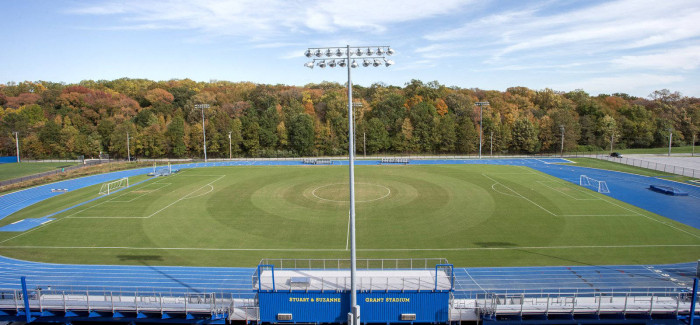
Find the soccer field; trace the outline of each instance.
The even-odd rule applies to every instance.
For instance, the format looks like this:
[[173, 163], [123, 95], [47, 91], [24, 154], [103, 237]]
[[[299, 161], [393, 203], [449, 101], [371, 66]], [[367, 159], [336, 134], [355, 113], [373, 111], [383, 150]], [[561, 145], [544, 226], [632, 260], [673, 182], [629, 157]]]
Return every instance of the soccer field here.
[[[444, 257], [457, 266], [513, 266], [600, 264], [652, 264], [696, 261], [700, 247], [700, 230], [679, 223], [624, 203], [582, 187], [522, 166], [472, 165], [411, 165], [407, 166], [360, 166], [356, 167], [357, 245], [359, 258], [409, 258]], [[131, 178], [130, 187], [52, 216], [55, 220], [26, 232], [0, 232], [0, 255], [36, 261], [85, 264], [125, 264], [227, 266], [253, 266], [262, 258], [348, 258], [348, 166], [238, 166], [187, 169], [170, 176], [148, 179], [144, 176]], [[27, 218], [39, 218], [97, 197], [100, 189], [98, 185], [60, 195], [20, 211], [0, 221], [3, 226]]]

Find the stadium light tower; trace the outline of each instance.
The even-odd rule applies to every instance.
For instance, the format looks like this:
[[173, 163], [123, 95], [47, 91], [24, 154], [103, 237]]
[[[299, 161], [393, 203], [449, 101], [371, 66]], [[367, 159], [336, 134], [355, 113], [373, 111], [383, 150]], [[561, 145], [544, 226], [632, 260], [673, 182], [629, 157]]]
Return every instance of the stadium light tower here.
[[229, 146], [229, 159], [232, 159], [232, 150], [231, 139], [232, 131], [230, 131], [228, 132]]
[[355, 59], [351, 60], [351, 56], [362, 57], [362, 67], [372, 66], [377, 67], [381, 65], [388, 67], [395, 63], [391, 60], [387, 60], [384, 55], [393, 55], [395, 51], [388, 46], [372, 46], [352, 47], [348, 45], [341, 47], [307, 48], [305, 55], [307, 58], [317, 57], [303, 65], [312, 69], [316, 66], [323, 68], [327, 66], [332, 68], [338, 66], [342, 68], [347, 67], [348, 103], [349, 145], [349, 173], [350, 207], [350, 231], [351, 265], [351, 316], [352, 324], [348, 325], [359, 325], [359, 306], [357, 305], [356, 286], [356, 254], [355, 231], [355, 201], [354, 178], [354, 158], [355, 158], [353, 105], [352, 94], [351, 68], [357, 68], [359, 65]]
[[204, 114], [204, 110], [205, 108], [209, 108], [211, 106], [208, 104], [195, 104], [195, 108], [197, 108], [201, 109], [202, 120], [203, 136], [203, 145], [204, 157], [204, 161], [207, 162], [206, 143], [205, 121]]
[[129, 162], [131, 161], [130, 152], [130, 142], [131, 136], [130, 138], [129, 132], [126, 133], [127, 141], [127, 162]]
[[482, 123], [483, 116], [482, 111], [483, 113], [483, 106], [489, 106], [489, 102], [487, 101], [483, 101], [485, 102], [476, 102], [475, 105], [480, 107], [480, 117], [479, 124], [480, 128], [479, 133], [479, 159], [481, 159], [482, 155], [482, 147], [483, 127], [483, 121]]

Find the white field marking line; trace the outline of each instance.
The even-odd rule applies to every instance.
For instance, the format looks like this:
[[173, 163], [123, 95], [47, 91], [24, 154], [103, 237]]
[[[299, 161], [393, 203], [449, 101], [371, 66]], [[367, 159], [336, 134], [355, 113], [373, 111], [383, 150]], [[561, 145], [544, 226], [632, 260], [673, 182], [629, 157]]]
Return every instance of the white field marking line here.
[[53, 224], [57, 223], [59, 221], [63, 220], [63, 218], [58, 218], [60, 219], [55, 219], [56, 222], [43, 224], [39, 225], [39, 226], [23, 232], [17, 235], [4, 240], [0, 241], [0, 247], [5, 247], [1, 245], [6, 242], [16, 238], [27, 234], [39, 229], [42, 229], [47, 226]]
[[[113, 217], [107, 217], [87, 216], [84, 217], [80, 216], [75, 217], [75, 215], [87, 210], [109, 202], [113, 202], [113, 200], [127, 194], [132, 192], [127, 192], [129, 193], [124, 193], [119, 196], [96, 204], [85, 208], [81, 210], [67, 216], [64, 217], [67, 218], [84, 218], [93, 219], [112, 218], [117, 219], [121, 218], [132, 219], [143, 219], [150, 218], [150, 216], [148, 217], [130, 217], [132, 216], [120, 217], [117, 216]], [[178, 174], [176, 175], [171, 175], [171, 177], [180, 176], [188, 176], [186, 175], [182, 175]], [[171, 184], [173, 183], [168, 183], [169, 184], [173, 185]], [[223, 175], [220, 176], [223, 177]]]
[[[342, 200], [333, 200], [327, 199], [317, 196], [315, 192], [319, 189], [335, 185], [347, 185], [344, 183], [335, 183], [333, 184], [329, 184], [317, 187], [312, 191], [312, 195], [318, 199], [320, 200], [341, 203], [349, 202], [350, 201]], [[377, 184], [365, 183], [355, 183], [356, 185], [361, 184], [374, 186], [379, 187], [381, 187], [387, 190], [387, 193], [383, 196], [375, 199], [369, 200], [356, 200], [356, 202], [367, 203], [367, 202], [371, 202], [383, 199], [387, 197], [391, 194], [391, 190], [387, 187], [382, 185]]]
[[[369, 248], [362, 248], [356, 250], [360, 251], [468, 251], [491, 250], [513, 250], [536, 249], [580, 249], [603, 248], [644, 248], [675, 247], [700, 247], [700, 244], [663, 244], [661, 245], [593, 245], [571, 246], [538, 246], [516, 247], [474, 247], [452, 248], [379, 248], [375, 249]], [[90, 246], [28, 246], [0, 246], [0, 248], [25, 249], [112, 249], [135, 250], [172, 250], [205, 251], [345, 251], [345, 249], [323, 248], [225, 248], [201, 248], [179, 247], [140, 247], [118, 246], [104, 246], [100, 247]]]
[[[656, 222], [662, 224], [679, 231], [694, 237], [696, 238], [700, 238], [700, 236], [679, 228], [673, 225], [657, 219], [651, 217], [623, 206], [619, 204], [614, 202], [616, 199], [603, 195], [600, 199], [605, 202], [630, 212], [634, 215], [642, 216], [643, 217]], [[546, 177], [544, 174], [542, 177]]]
[[124, 195], [133, 193], [133, 190], [111, 200], [108, 201], [112, 202], [125, 203], [132, 202], [137, 199], [145, 195], [150, 194], [165, 187], [172, 184], [168, 183], [169, 184], [153, 189], [143, 189], [139, 190], [145, 192], [129, 200], [114, 200]]
[[613, 214], [605, 215], [607, 214], [596, 215], [588, 214], [590, 215], [580, 214], [582, 215], [570, 214], [563, 214], [557, 216], [564, 217], [614, 217], [633, 216], [637, 216], [634, 214]]
[[552, 183], [559, 183], [556, 181], [536, 181], [536, 183], [538, 183], [543, 186], [544, 186], [571, 198], [571, 199], [579, 201], [584, 201], [601, 200], [601, 198], [595, 197], [592, 195], [588, 193], [572, 188], [573, 189], [579, 192], [584, 194], [591, 198], [583, 199], [577, 198], [556, 188], [546, 184], [547, 182]]
[[221, 175], [221, 176], [214, 180], [209, 183], [206, 184], [192, 192], [191, 192], [175, 201], [164, 207], [160, 209], [145, 218], [150, 218], [178, 202], [184, 199], [188, 198], [189, 195], [198, 191], [206, 186], [208, 186], [224, 177], [225, 177], [225, 175]]
[[188, 197], [187, 199], [190, 199], [200, 197], [208, 194], [212, 192], [214, 189], [213, 185], [208, 185], [210, 189], [206, 192], [195, 196]]
[[476, 284], [481, 291], [486, 292], [486, 291], [471, 275], [466, 268], [464, 270], [469, 277], [473, 282], [475, 284]]
[[496, 185], [503, 185], [499, 183], [495, 183], [490, 187], [496, 192], [505, 195], [513, 197], [519, 198], [519, 196], [503, 192], [504, 191], [500, 191], [495, 188]]
[[[75, 217], [73, 218], [96, 219], [148, 219], [159, 213], [167, 208], [180, 201], [186, 199], [197, 197], [202, 195], [190, 197], [188, 196], [197, 192], [205, 187], [210, 186], [213, 191], [213, 187], [211, 184], [219, 180], [226, 175], [220, 175], [219, 177], [211, 182], [200, 187], [195, 190], [172, 202], [166, 206], [160, 209], [148, 216], [143, 217], [121, 216], [107, 217], [99, 216], [95, 216]], [[208, 192], [204, 194], [208, 194]]]
[[502, 184], [485, 174], [486, 173], [482, 174], [484, 177], [488, 178], [494, 182], [499, 184], [509, 190], [516, 194], [520, 197], [524, 199], [543, 210], [550, 214], [554, 216], [558, 216], [540, 205], [531, 200], [503, 184]]
[[700, 236], [679, 228], [673, 225], [654, 218], [650, 217], [646, 215], [630, 209], [626, 207], [620, 205], [607, 199], [604, 199], [604, 201], [628, 211], [632, 212], [633, 214], [638, 215], [667, 226], [676, 230], [680, 231], [696, 238], [700, 238]]

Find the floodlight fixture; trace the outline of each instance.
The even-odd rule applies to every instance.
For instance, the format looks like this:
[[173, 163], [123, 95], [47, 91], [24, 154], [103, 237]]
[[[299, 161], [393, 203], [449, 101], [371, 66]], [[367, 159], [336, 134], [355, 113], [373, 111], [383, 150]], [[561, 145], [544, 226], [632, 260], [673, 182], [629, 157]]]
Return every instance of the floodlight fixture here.
[[328, 66], [331, 68], [337, 67], [336, 66], [336, 62], [335, 60], [331, 60], [328, 62]]
[[358, 48], [355, 53], [356, 56], [362, 56], [363, 53], [361, 49], [359, 48]]
[[374, 53], [372, 49], [371, 48], [367, 48], [366, 52], [367, 56], [371, 56], [375, 54]]
[[346, 67], [346, 61], [343, 59], [339, 60], [338, 61], [338, 66], [343, 67], [343, 68]]
[[392, 60], [386, 60], [385, 58], [384, 62], [386, 67], [388, 67], [394, 64], [394, 61]]
[[362, 65], [364, 66], [362, 67], [367, 67], [371, 65], [373, 63], [368, 59], [364, 59]]
[[315, 56], [317, 57], [321, 57], [322, 55], [322, 53], [320, 49], [317, 49], [314, 53]]
[[313, 60], [312, 62], [308, 62], [304, 64], [304, 66], [309, 68], [313, 69], [314, 65], [314, 64]]
[[321, 68], [325, 68], [326, 67], [326, 63], [325, 60], [321, 60], [317, 62], [317, 66]]
[[338, 48], [335, 53], [336, 56], [339, 57], [343, 56], [344, 55], [343, 50], [342, 52], [340, 48]]
[[313, 54], [310, 49], [307, 49], [304, 54], [305, 56], [309, 58], [313, 56]]
[[396, 52], [391, 48], [387, 48], [386, 53], [388, 55], [392, 55]]
[[325, 56], [327, 57], [331, 57], [333, 55], [333, 51], [332, 53], [331, 49], [327, 49], [325, 52]]
[[378, 67], [383, 64], [382, 63], [379, 59], [378, 59], [374, 59], [373, 61], [373, 65], [374, 67]]
[[379, 57], [380, 56], [384, 54], [384, 52], [381, 47], [379, 49], [378, 47], [376, 53]]
[[357, 68], [359, 66], [357, 62], [355, 61], [357, 60], [352, 60], [352, 62], [350, 66], [352, 68]]

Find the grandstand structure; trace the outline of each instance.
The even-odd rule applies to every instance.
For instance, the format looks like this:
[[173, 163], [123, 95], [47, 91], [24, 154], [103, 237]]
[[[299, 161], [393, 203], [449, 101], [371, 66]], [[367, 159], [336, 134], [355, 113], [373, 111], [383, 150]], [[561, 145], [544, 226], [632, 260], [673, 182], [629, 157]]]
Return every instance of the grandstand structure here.
[[[240, 277], [223, 268], [212, 268], [201, 274], [197, 269], [140, 266], [116, 268], [106, 277], [109, 267], [85, 266], [89, 271], [76, 278], [76, 265], [51, 265], [42, 269], [42, 264], [0, 258], [0, 321], [25, 322], [89, 322], [112, 321], [118, 322], [243, 324], [280, 323], [347, 323], [348, 260], [262, 259], [256, 268], [236, 269]], [[692, 320], [699, 321], [697, 292], [700, 263], [662, 266], [582, 266], [538, 268], [454, 268], [446, 259], [358, 259], [361, 321], [365, 323], [413, 323], [554, 324], [570, 323], [591, 324], [683, 324]], [[53, 189], [75, 189], [92, 185], [105, 184], [136, 175], [164, 176], [178, 170], [169, 165], [99, 175], [42, 186], [0, 197], [0, 219], [17, 209], [62, 193]], [[602, 177], [580, 175], [578, 184], [610, 193]], [[178, 168], [205, 167], [223, 163], [182, 165]], [[239, 162], [229, 162], [228, 166], [244, 165]], [[376, 164], [400, 163], [380, 160]], [[194, 279], [201, 279], [202, 283], [189, 283]], [[158, 288], [157, 283], [169, 283]]]

